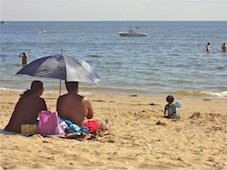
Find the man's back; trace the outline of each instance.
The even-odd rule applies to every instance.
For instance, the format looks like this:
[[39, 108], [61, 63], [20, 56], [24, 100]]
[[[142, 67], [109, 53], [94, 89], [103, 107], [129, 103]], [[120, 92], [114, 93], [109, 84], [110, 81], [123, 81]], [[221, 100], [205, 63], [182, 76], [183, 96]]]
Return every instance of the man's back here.
[[74, 123], [80, 125], [83, 121], [84, 120], [88, 118], [92, 118], [93, 117], [93, 113], [92, 109], [91, 104], [85, 97], [78, 95], [75, 93], [70, 94], [70, 93], [59, 97], [57, 103], [57, 110], [60, 117], [66, 119], [70, 120]]

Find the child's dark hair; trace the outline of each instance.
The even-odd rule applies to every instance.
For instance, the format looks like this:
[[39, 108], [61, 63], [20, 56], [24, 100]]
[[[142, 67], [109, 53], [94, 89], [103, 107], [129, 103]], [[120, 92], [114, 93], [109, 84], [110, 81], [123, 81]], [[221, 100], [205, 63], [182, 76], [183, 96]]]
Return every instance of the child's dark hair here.
[[172, 103], [174, 101], [174, 97], [172, 95], [168, 95], [166, 98], [166, 100], [168, 103]]

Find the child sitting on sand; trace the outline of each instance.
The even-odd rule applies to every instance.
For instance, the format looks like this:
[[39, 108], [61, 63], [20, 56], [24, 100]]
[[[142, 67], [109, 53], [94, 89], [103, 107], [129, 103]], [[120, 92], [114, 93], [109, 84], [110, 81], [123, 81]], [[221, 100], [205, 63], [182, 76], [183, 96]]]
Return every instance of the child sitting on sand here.
[[172, 119], [176, 119], [174, 120], [180, 119], [180, 115], [177, 113], [177, 109], [175, 108], [179, 107], [178, 108], [180, 107], [180, 103], [176, 102], [177, 103], [173, 103], [174, 101], [174, 97], [171, 95], [170, 95], [166, 97], [166, 102], [167, 100], [168, 104], [166, 104], [164, 111], [164, 117], [167, 118]]

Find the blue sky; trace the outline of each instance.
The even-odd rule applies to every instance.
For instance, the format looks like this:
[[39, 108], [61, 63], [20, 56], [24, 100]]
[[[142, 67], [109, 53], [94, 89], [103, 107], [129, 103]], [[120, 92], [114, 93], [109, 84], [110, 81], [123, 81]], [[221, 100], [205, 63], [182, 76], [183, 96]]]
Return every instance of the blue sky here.
[[1, 20], [10, 21], [114, 21], [137, 20], [174, 20], [195, 21], [208, 20], [217, 21], [221, 20], [227, 21], [227, 0], [0, 0], [1, 4]]

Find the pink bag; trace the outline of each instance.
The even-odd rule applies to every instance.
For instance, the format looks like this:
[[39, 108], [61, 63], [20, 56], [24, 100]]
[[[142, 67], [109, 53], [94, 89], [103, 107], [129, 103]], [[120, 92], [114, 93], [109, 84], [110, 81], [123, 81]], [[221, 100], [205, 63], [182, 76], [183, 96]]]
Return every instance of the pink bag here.
[[44, 136], [51, 135], [65, 135], [64, 129], [63, 128], [60, 124], [60, 118], [58, 116], [57, 112], [45, 111], [41, 111], [39, 114], [39, 133]]

